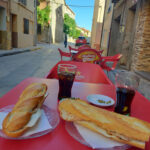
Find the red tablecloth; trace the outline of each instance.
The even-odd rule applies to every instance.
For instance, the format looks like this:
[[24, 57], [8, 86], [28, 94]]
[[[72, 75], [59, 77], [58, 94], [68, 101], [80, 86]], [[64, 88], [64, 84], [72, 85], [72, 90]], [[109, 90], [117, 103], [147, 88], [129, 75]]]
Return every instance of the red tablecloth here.
[[76, 65], [77, 67], [77, 71], [75, 79], [75, 81], [80, 82], [97, 83], [112, 84], [111, 82], [106, 75], [100, 66], [96, 64], [87, 63], [71, 61], [61, 61], [57, 63], [46, 76], [46, 78], [52, 78], [50, 79], [54, 78], [58, 79], [57, 70], [58, 64], [69, 64]]
[[[61, 120], [58, 126], [57, 126], [55, 130], [48, 134], [37, 138], [24, 140], [8, 140], [1, 138], [0, 139], [0, 150], [10, 150], [8, 149], [15, 150], [64, 150], [90, 150], [92, 149], [87, 147], [81, 144], [74, 139], [69, 135], [65, 129], [64, 123], [65, 122]], [[14, 104], [16, 103], [19, 96], [25, 87], [31, 83], [35, 82], [39, 82], [46, 83], [48, 86], [48, 92], [49, 94], [45, 101], [45, 103], [48, 107], [57, 109], [57, 105], [58, 85], [58, 80], [52, 79], [32, 78], [28, 78], [22, 82], [5, 95], [0, 99], [0, 108], [2, 108], [8, 105]], [[109, 96], [115, 100], [115, 90], [114, 86], [106, 84], [95, 84], [83, 83], [75, 82], [73, 86], [72, 92], [72, 96], [74, 97], [78, 97], [82, 99], [86, 99], [86, 97], [90, 94], [103, 94]], [[150, 122], [150, 118], [149, 116], [150, 112], [149, 107], [150, 109], [150, 102], [141, 95], [137, 93], [133, 101], [132, 110], [132, 115], [142, 119]], [[132, 148], [129, 150], [139, 150], [136, 148]], [[114, 110], [111, 106], [110, 110]]]

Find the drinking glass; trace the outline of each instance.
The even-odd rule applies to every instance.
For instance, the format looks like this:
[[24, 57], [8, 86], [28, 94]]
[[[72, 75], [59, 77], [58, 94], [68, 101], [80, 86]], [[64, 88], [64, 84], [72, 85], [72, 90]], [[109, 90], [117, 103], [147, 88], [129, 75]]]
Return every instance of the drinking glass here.
[[57, 74], [58, 72], [59, 84], [59, 88], [58, 99], [60, 100], [64, 98], [68, 98], [71, 97], [71, 91], [75, 76], [77, 68], [77, 66], [69, 64], [59, 64], [58, 67]]
[[135, 73], [126, 71], [125, 72], [121, 72], [116, 75], [115, 83], [116, 89], [116, 95], [117, 95], [116, 99], [115, 112], [126, 115], [130, 115], [131, 107], [132, 102], [139, 84], [139, 78]]

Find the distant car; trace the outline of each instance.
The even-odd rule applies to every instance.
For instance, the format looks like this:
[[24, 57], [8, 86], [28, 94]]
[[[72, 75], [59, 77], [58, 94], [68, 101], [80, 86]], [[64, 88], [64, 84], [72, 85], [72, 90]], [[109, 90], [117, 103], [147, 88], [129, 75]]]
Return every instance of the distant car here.
[[85, 37], [81, 36], [76, 39], [76, 43], [75, 46], [79, 46], [85, 44], [87, 44], [87, 41]]

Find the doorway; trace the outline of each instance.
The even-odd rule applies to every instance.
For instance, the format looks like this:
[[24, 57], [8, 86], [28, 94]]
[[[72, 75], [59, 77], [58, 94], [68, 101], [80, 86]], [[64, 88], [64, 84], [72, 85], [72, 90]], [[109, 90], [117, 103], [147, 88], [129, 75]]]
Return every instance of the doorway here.
[[13, 48], [17, 48], [18, 42], [18, 38], [17, 25], [17, 15], [13, 14], [11, 15], [12, 21], [12, 25], [11, 23], [12, 27], [11, 25], [12, 33], [12, 46]]
[[5, 38], [4, 33], [6, 36], [6, 9], [0, 6], [0, 49], [3, 49], [5, 45], [6, 37]]

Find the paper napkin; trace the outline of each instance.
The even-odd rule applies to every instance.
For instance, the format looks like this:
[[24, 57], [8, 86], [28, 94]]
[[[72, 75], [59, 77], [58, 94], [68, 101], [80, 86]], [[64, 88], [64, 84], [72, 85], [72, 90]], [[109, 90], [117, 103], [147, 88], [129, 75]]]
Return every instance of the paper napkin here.
[[[32, 127], [27, 130], [22, 136], [23, 137], [25, 137], [36, 133], [44, 131], [50, 129], [52, 129], [52, 127], [49, 123], [45, 113], [42, 109], [41, 113], [42, 112], [40, 119], [38, 121], [35, 126]], [[7, 114], [6, 112], [0, 112], [0, 129], [2, 129], [2, 123]]]
[[126, 145], [109, 139], [104, 137], [105, 136], [103, 136], [88, 129], [82, 126], [75, 123], [74, 124], [75, 126], [82, 137], [93, 149], [100, 148], [113, 148], [111, 147]]

